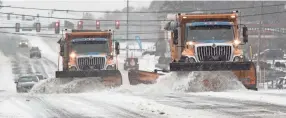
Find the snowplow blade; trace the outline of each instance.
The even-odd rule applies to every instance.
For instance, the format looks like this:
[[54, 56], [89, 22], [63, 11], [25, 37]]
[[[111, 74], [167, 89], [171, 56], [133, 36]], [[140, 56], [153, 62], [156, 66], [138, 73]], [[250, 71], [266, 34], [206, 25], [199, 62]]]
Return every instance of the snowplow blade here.
[[92, 71], [56, 71], [56, 78], [88, 78], [95, 77], [91, 79], [97, 79], [105, 85], [110, 86], [118, 86], [122, 85], [122, 76], [119, 70], [94, 70]]
[[194, 63], [170, 63], [170, 71], [219, 71], [236, 70], [249, 70], [251, 65], [254, 62], [198, 62]]
[[247, 70], [234, 70], [233, 73], [235, 74], [239, 81], [241, 81], [244, 86], [248, 89], [257, 91], [258, 90], [257, 87], [257, 78], [256, 67], [254, 63], [252, 62], [250, 62], [250, 68]]
[[130, 85], [145, 84], [151, 84], [155, 83], [157, 79], [158, 79], [160, 75], [164, 75], [165, 74], [161, 74], [154, 72], [143, 71], [137, 70], [129, 70], [128, 72], [128, 76], [130, 84]]

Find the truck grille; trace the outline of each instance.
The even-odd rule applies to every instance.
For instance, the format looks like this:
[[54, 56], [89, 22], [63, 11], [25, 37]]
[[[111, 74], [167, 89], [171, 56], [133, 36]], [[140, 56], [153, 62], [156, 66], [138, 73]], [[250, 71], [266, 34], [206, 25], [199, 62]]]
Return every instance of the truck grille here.
[[210, 46], [201, 46], [197, 47], [197, 54], [199, 61], [229, 61], [231, 57], [232, 51], [232, 47], [230, 46], [218, 46], [214, 47]]
[[95, 69], [103, 69], [105, 65], [105, 61], [106, 62], [104, 57], [81, 57], [77, 59], [77, 62], [79, 69], [84, 70], [87, 68], [90, 68], [91, 67]]

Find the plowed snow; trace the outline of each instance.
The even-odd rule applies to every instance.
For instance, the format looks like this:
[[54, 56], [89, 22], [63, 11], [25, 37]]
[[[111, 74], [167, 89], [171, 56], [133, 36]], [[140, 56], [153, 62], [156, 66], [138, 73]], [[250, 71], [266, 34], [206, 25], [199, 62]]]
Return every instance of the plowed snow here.
[[44, 80], [34, 86], [31, 91], [33, 93], [77, 93], [88, 92], [96, 90], [100, 90], [104, 88], [104, 86], [97, 81], [99, 80], [92, 78], [71, 79], [67, 78], [63, 79], [64, 78], [49, 78], [51, 79]]

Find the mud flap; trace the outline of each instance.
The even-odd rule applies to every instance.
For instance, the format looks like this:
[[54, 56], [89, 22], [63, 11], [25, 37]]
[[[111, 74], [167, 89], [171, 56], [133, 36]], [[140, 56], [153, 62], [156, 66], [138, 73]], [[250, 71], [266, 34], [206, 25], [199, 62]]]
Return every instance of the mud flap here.
[[91, 79], [97, 79], [105, 85], [108, 86], [118, 86], [122, 85], [122, 76], [119, 70], [93, 70], [91, 71], [56, 71], [56, 78], [87, 78], [94, 77]]
[[170, 63], [170, 71], [221, 71], [238, 70], [249, 70], [252, 62], [205, 62], [187, 63], [180, 63], [174, 62], [176, 63]]
[[151, 84], [155, 83], [157, 79], [158, 79], [160, 75], [164, 75], [162, 74], [161, 74], [154, 72], [143, 71], [137, 70], [129, 70], [128, 72], [128, 76], [130, 84], [130, 85], [145, 84]]

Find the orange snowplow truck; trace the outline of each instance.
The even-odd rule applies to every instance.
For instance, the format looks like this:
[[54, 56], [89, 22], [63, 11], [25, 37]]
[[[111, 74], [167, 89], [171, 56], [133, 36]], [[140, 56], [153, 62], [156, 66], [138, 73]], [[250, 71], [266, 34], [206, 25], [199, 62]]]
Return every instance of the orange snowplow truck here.
[[56, 78], [83, 78], [90, 77], [93, 79], [97, 79], [105, 85], [118, 86], [122, 85], [122, 77], [120, 71], [116, 68], [118, 67], [114, 57], [113, 56], [119, 54], [119, 43], [115, 41], [115, 55], [113, 49], [112, 33], [111, 30], [72, 30], [71, 32], [67, 32], [64, 37], [58, 42], [60, 45], [60, 55], [62, 58], [62, 71], [56, 71]]
[[[239, 33], [238, 17], [237, 12], [231, 12], [229, 13], [202, 13], [198, 14], [198, 13], [185, 14], [181, 13], [175, 14], [171, 17], [168, 17], [171, 21], [166, 24], [164, 28], [167, 31], [171, 33], [170, 46], [172, 62], [170, 62], [169, 67], [171, 72], [206, 71], [228, 71], [233, 72], [236, 76], [243, 84], [247, 89], [257, 90], [257, 84], [256, 69], [254, 63], [247, 58], [245, 45], [248, 41], [248, 30], [246, 26], [242, 26], [242, 39]], [[139, 80], [143, 83], [149, 83], [145, 81], [154, 81], [157, 79], [154, 73], [142, 71], [140, 75], [131, 79], [135, 79], [137, 83]], [[249, 57], [252, 57], [250, 50]]]

